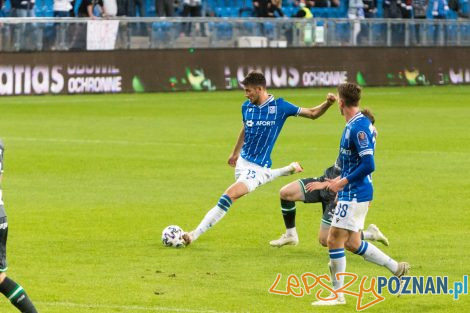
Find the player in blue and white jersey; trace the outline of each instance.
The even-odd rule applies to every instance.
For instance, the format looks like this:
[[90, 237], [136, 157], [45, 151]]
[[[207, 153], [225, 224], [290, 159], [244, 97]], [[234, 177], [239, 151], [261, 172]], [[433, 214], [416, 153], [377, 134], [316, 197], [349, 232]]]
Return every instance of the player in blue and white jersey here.
[[[8, 223], [2, 196], [2, 191], [0, 188], [0, 291], [19, 311], [27, 313], [37, 313], [37, 311], [23, 288], [13, 280], [6, 275], [7, 268], [6, 251], [6, 246], [8, 234]], [[5, 151], [3, 142], [0, 139], [0, 183], [3, 175], [4, 163], [4, 151]]]
[[[342, 288], [344, 284], [344, 275], [338, 280], [335, 274], [346, 272], [346, 265], [345, 248], [350, 251], [361, 256], [368, 261], [386, 267], [396, 276], [400, 278], [408, 272], [410, 268], [409, 264], [405, 262], [397, 262], [372, 244], [361, 239], [360, 231], [364, 226], [365, 218], [368, 210], [369, 204], [373, 197], [373, 189], [371, 175], [375, 168], [374, 158], [375, 140], [373, 133], [374, 129], [369, 119], [360, 112], [359, 103], [361, 96], [361, 87], [351, 83], [343, 83], [338, 88], [339, 99], [338, 103], [341, 114], [345, 117], [347, 123], [340, 142], [339, 158], [342, 165], [340, 179], [332, 180], [326, 189], [338, 194], [338, 200], [328, 236], [328, 244], [330, 260], [329, 264], [334, 290]], [[338, 298], [327, 301], [318, 301], [311, 304], [315, 305], [337, 305], [346, 303], [344, 295], [340, 294]]]
[[268, 94], [266, 87], [266, 80], [263, 74], [258, 72], [250, 72], [241, 83], [248, 99], [242, 106], [242, 117], [243, 125], [234, 148], [227, 163], [235, 169], [235, 176], [236, 182], [227, 188], [218, 201], [217, 205], [210, 209], [198, 226], [192, 231], [183, 235], [186, 244], [193, 242], [200, 236], [224, 217], [234, 201], [254, 190], [258, 187], [271, 181], [280, 176], [286, 176], [302, 171], [301, 167], [296, 161], [282, 168], [272, 169], [271, 153], [282, 128], [287, 118], [291, 116], [298, 116], [315, 119], [323, 115], [336, 100], [336, 96], [328, 93], [326, 101], [313, 108], [301, 108], [290, 103], [281, 98], [276, 99], [273, 95]]
[[[336, 204], [336, 194], [326, 189], [332, 179], [340, 179], [341, 169], [341, 161], [339, 158], [335, 163], [324, 171], [324, 174], [319, 177], [314, 177], [299, 179], [288, 184], [282, 187], [280, 191], [280, 199], [282, 216], [287, 231], [278, 239], [270, 241], [270, 245], [276, 247], [281, 247], [285, 245], [297, 245], [299, 241], [295, 223], [296, 215], [296, 201], [302, 201], [305, 203], [321, 203], [323, 212], [320, 224], [318, 239], [322, 246], [327, 247], [327, 241], [329, 230], [335, 210]], [[377, 241], [387, 246], [389, 245], [388, 240], [376, 225], [370, 224], [367, 229], [361, 231], [361, 235], [362, 239], [370, 241]], [[361, 111], [374, 125], [375, 118], [369, 110], [365, 109]], [[374, 127], [374, 137], [376, 137], [377, 132]]]

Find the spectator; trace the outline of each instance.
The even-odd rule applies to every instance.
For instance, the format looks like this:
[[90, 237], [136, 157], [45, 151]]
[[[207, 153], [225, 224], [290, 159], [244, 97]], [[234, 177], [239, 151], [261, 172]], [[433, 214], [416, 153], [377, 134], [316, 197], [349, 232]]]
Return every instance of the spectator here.
[[[363, 0], [364, 8], [364, 16], [366, 19], [369, 18], [375, 18], [377, 9], [376, 10], [377, 4], [377, 0]], [[362, 25], [360, 33], [358, 35], [358, 42], [360, 45], [367, 44], [369, 41], [369, 31], [370, 27], [369, 23], [364, 24], [366, 25]]]
[[[182, 16], [185, 17], [201, 17], [202, 15], [202, 7], [201, 0], [184, 0], [183, 3], [183, 11]], [[191, 33], [192, 27], [192, 23], [185, 23], [183, 27], [184, 27], [184, 32], [188, 37]], [[202, 28], [201, 25], [197, 24], [197, 27]], [[203, 28], [201, 31], [204, 33]]]
[[447, 0], [435, 0], [433, 3], [432, 13], [433, 19], [445, 19], [449, 10], [449, 8]]
[[116, 17], [118, 8], [117, 7], [117, 0], [103, 0], [103, 4], [104, 12], [106, 12], [106, 17]]
[[[271, 2], [268, 6], [268, 16], [270, 17], [274, 17], [278, 16], [280, 17], [284, 17], [284, 14], [282, 10], [282, 0], [271, 0]], [[277, 12], [277, 16], [276, 14]]]
[[[447, 0], [436, 0], [433, 2], [432, 13], [433, 19], [446, 19], [449, 8]], [[446, 43], [446, 30], [445, 32], [446, 25], [442, 24], [437, 24], [435, 28], [434, 29], [434, 44], [441, 45], [445, 45]], [[442, 33], [442, 38], [441, 36]]]
[[[384, 0], [384, 18], [389, 18], [393, 19], [394, 18], [399, 19], [397, 18], [402, 18], [401, 0]], [[403, 45], [404, 41], [404, 25], [397, 23], [392, 23], [391, 28], [391, 44], [394, 46], [399, 45]], [[389, 43], [384, 43], [387, 44]]]
[[[78, 11], [78, 17], [88, 17], [92, 19], [96, 19], [100, 15], [102, 16], [106, 16], [107, 15], [105, 10], [104, 9], [103, 0], [83, 0], [80, 5]], [[98, 10], [99, 14], [98, 16], [96, 15], [95, 14], [95, 6]]]
[[377, 7], [377, 0], [363, 0], [364, 8], [364, 14], [365, 18], [374, 18], [376, 17]]
[[54, 0], [53, 5], [53, 16], [56, 17], [68, 17], [70, 16], [70, 12], [72, 9], [71, 0]]
[[[66, 50], [66, 43], [67, 23], [54, 23], [52, 31], [53, 37], [52, 35], [53, 41], [52, 50]], [[60, 18], [65, 17], [69, 17], [72, 9], [71, 0], [54, 0], [53, 7], [53, 16]], [[46, 41], [51, 44], [50, 38]]]
[[300, 0], [298, 4], [299, 9], [297, 12], [293, 17], [298, 18], [313, 18], [313, 15], [311, 11], [309, 6], [311, 1], [301, 0]]
[[35, 4], [35, 0], [11, 0], [11, 17], [33, 17], [35, 16], [34, 9]]
[[116, 16], [128, 16], [129, 14], [128, 15], [129, 4], [129, 0], [118, 0], [116, 1], [117, 7], [117, 12]]
[[[42, 50], [42, 39], [40, 43], [38, 29], [33, 23], [21, 23], [14, 25], [13, 29], [14, 33], [13, 40], [13, 50], [18, 51], [25, 49], [31, 49]], [[13, 17], [22, 17], [22, 18], [35, 16], [34, 10], [35, 2], [34, 0], [11, 0], [11, 9], [10, 16]]]
[[253, 0], [253, 5], [255, 12], [255, 16], [258, 17], [262, 18], [263, 17], [269, 17], [269, 7], [271, 4], [271, 0], [255, 0], [254, 2]]
[[170, 17], [174, 16], [175, 9], [174, 8], [174, 0], [156, 0], [156, 7], [157, 15], [161, 17]]
[[[413, 0], [412, 3], [412, 7], [413, 11], [414, 19], [425, 20], [427, 12], [429, 0]], [[422, 45], [424, 42], [425, 33], [424, 35], [425, 26], [423, 22], [419, 21], [414, 24], [414, 33], [412, 36], [412, 44], [417, 45]]]
[[135, 16], [144, 17], [145, 15], [145, 6], [144, 4], [145, 0], [129, 0], [128, 5], [129, 3], [128, 12], [129, 16], [133, 17]]
[[359, 20], [364, 19], [365, 16], [364, 11], [364, 4], [362, 0], [349, 0], [348, 17], [349, 19], [354, 20], [353, 27], [352, 31], [353, 31], [353, 43], [354, 47], [357, 43], [357, 39], [359, 34], [361, 30], [361, 24]]

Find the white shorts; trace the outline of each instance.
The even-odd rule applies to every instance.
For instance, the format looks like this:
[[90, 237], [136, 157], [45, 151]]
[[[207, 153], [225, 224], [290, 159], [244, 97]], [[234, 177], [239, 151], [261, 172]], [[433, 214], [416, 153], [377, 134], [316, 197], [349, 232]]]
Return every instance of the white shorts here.
[[365, 220], [368, 210], [369, 202], [361, 202], [351, 201], [353, 202], [345, 201], [338, 201], [336, 206], [331, 225], [338, 228], [350, 230], [356, 232], [361, 231], [364, 227]]
[[262, 167], [257, 164], [250, 162], [246, 160], [241, 157], [240, 156], [236, 163], [235, 174], [235, 178], [237, 182], [243, 182], [247, 187], [249, 192], [253, 191], [258, 187], [271, 181], [272, 177], [271, 169], [266, 167]]

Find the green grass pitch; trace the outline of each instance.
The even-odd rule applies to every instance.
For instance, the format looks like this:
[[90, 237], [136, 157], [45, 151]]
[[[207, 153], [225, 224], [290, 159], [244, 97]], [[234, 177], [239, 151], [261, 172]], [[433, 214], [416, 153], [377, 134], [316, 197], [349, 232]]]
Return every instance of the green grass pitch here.
[[[335, 105], [318, 121], [290, 117], [285, 125], [272, 155], [275, 168], [297, 160], [303, 164], [305, 172], [294, 177], [282, 177], [236, 202], [226, 217], [192, 246], [182, 249], [164, 248], [160, 241], [161, 229], [175, 223], [187, 231], [195, 227], [233, 179], [233, 170], [226, 163], [241, 126], [240, 104], [245, 100], [242, 91], [231, 92], [73, 96], [3, 97], [0, 106], [0, 134], [6, 146], [3, 194], [9, 219], [8, 274], [25, 288], [41, 312], [62, 313], [125, 312], [355, 312], [356, 298], [346, 295], [347, 305], [339, 308], [313, 308], [314, 294], [298, 298], [267, 293], [278, 273], [284, 274], [278, 289], [284, 289], [287, 275], [309, 273], [322, 274], [327, 272], [328, 253], [316, 240], [321, 214], [321, 205], [297, 204], [297, 227], [301, 241], [297, 247], [272, 248], [267, 243], [284, 232], [278, 197], [280, 187], [297, 178], [318, 175], [336, 159], [339, 141], [345, 122]], [[374, 176], [375, 198], [365, 223], [376, 223], [391, 241], [390, 247], [378, 246], [395, 259], [409, 261], [413, 267], [411, 276], [448, 276], [451, 284], [470, 274], [470, 135], [470, 87], [374, 88], [365, 87], [361, 107], [369, 107], [375, 113], [379, 132]], [[371, 312], [466, 312], [470, 305], [468, 294], [455, 301], [450, 295], [412, 295], [398, 298], [385, 293], [385, 301], [367, 310]], [[332, 89], [274, 90], [275, 94], [303, 107], [318, 105]], [[347, 270], [362, 276], [389, 276], [388, 271], [347, 253]], [[2, 296], [0, 300], [0, 312], [17, 312]], [[358, 291], [358, 283], [351, 290]]]

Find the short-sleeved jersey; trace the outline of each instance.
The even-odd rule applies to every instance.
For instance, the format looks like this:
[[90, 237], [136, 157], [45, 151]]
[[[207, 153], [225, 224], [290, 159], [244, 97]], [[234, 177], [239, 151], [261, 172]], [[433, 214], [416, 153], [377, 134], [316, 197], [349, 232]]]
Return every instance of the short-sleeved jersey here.
[[[345, 177], [352, 173], [359, 165], [363, 156], [368, 155], [374, 155], [375, 143], [374, 129], [369, 119], [359, 112], [346, 124], [340, 143], [339, 159], [342, 168], [341, 173], [341, 177]], [[351, 201], [355, 199], [359, 202], [371, 201], [373, 197], [373, 190], [371, 174], [359, 181], [348, 183], [343, 190], [338, 193], [338, 200], [347, 201]]]
[[300, 112], [300, 108], [280, 98], [275, 100], [271, 94], [269, 99], [261, 105], [256, 105], [247, 100], [242, 106], [242, 112], [245, 135], [244, 142], [241, 153], [241, 157], [249, 161], [264, 167], [271, 167], [271, 152], [282, 128], [286, 120], [290, 116], [297, 116]]

